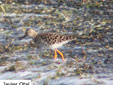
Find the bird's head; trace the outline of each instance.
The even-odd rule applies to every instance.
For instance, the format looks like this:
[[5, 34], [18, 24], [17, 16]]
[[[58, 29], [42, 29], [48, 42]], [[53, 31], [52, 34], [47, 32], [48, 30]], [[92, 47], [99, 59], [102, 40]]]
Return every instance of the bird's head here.
[[27, 36], [32, 37], [30, 38], [35, 38], [37, 36], [37, 32], [35, 30], [31, 29], [27, 29], [24, 36], [18, 38], [20, 39], [20, 40], [26, 37]]

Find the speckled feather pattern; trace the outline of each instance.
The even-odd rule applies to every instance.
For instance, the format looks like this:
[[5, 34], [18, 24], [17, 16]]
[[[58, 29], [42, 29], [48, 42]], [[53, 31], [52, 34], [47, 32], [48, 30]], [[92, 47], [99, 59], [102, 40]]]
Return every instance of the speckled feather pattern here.
[[58, 48], [67, 43], [73, 40], [76, 40], [76, 36], [71, 34], [65, 34], [52, 32], [44, 33], [40, 33], [38, 34], [35, 30], [31, 29], [27, 29], [24, 35], [25, 36], [19, 37], [20, 40], [27, 36], [31, 37], [34, 41], [38, 49], [39, 48], [44, 49], [42, 48], [46, 49], [50, 49], [54, 50], [55, 55], [54, 56], [55, 60], [57, 57], [57, 53], [61, 55], [63, 62], [65, 58], [64, 57], [63, 53], [58, 50], [57, 48]]
[[[76, 36], [74, 35], [69, 34], [65, 34], [55, 33], [50, 32], [46, 33], [41, 33], [36, 36], [34, 40], [34, 42], [38, 44], [38, 43], [42, 42], [41, 43], [48, 45], [51, 45], [63, 42], [64, 41], [71, 41], [76, 39]], [[38, 42], [37, 43], [37, 41], [38, 41]]]
[[72, 34], [65, 34], [53, 32], [41, 33], [37, 33], [35, 30], [31, 29], [27, 29], [24, 35], [25, 36], [19, 37], [20, 40], [27, 36], [31, 37], [34, 41], [38, 48], [49, 48], [54, 50], [54, 49], [58, 48], [67, 43], [73, 40], [76, 40], [76, 36]]

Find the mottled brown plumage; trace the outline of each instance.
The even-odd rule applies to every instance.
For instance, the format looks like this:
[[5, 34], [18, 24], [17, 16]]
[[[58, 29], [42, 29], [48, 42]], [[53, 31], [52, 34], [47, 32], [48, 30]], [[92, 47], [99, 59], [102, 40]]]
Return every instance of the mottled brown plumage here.
[[37, 35], [34, 39], [34, 42], [37, 42], [38, 38], [39, 39], [43, 42], [49, 45], [52, 45], [56, 43], [60, 43], [64, 41], [70, 41], [76, 39], [74, 35], [64, 34], [65, 35], [61, 34], [52, 32], [47, 32], [49, 33], [41, 33]]
[[[39, 34], [32, 29], [28, 29], [28, 31], [27, 29], [24, 36], [19, 39], [21, 39], [27, 36], [31, 37], [34, 41], [37, 46], [38, 44], [38, 47], [42, 47], [49, 48], [55, 50], [56, 50], [56, 52], [57, 52], [61, 55], [63, 60], [64, 60], [63, 54], [58, 50], [56, 49], [67, 43], [73, 40], [76, 40], [76, 36], [75, 35], [67, 34], [63, 34], [52, 32], [43, 33], [39, 33]], [[54, 56], [55, 58], [57, 57], [55, 56]], [[58, 55], [56, 53], [55, 54]]]

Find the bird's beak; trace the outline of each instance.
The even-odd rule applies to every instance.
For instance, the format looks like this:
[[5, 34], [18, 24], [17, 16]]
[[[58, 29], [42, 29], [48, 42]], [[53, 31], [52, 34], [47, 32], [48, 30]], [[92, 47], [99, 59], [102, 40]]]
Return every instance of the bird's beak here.
[[17, 38], [20, 40], [21, 40], [26, 37], [26, 33], [24, 36]]

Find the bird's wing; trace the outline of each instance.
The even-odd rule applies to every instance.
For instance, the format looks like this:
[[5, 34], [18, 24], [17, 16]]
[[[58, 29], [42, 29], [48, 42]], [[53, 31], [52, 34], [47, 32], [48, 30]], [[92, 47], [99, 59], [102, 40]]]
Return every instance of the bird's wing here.
[[41, 39], [46, 43], [51, 45], [52, 44], [57, 43], [68, 40], [72, 41], [70, 40], [75, 40], [77, 38], [73, 35], [67, 34], [53, 33], [42, 33], [38, 35], [38, 37], [39, 35]]

